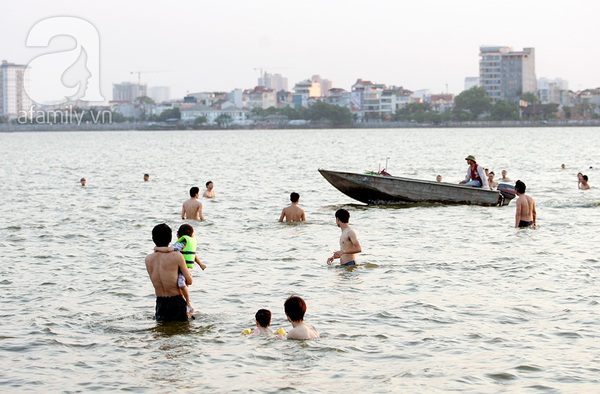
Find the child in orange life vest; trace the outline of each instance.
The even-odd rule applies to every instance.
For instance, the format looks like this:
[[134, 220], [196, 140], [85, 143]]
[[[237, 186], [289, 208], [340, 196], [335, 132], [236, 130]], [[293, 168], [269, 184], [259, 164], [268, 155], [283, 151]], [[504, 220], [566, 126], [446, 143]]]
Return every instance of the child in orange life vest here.
[[[155, 251], [160, 252], [168, 252], [177, 251], [183, 254], [188, 269], [193, 269], [195, 263], [197, 263], [203, 271], [207, 267], [200, 260], [196, 253], [197, 242], [193, 235], [194, 235], [194, 230], [192, 226], [188, 224], [184, 224], [179, 227], [177, 234], [178, 240], [169, 247], [155, 247]], [[187, 303], [188, 314], [190, 315], [194, 312], [194, 308], [192, 307], [188, 288], [186, 284], [185, 279], [181, 272], [178, 274], [178, 286]]]

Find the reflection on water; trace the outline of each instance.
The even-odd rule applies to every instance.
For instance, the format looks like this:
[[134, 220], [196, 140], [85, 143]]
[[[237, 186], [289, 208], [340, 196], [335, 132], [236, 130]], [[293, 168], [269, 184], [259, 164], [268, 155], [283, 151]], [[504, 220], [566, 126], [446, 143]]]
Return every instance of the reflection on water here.
[[[594, 186], [599, 130], [585, 129], [502, 129], [502, 140], [497, 140], [498, 130], [338, 130], [27, 133], [0, 134], [3, 151], [0, 188], [4, 204], [0, 204], [0, 277], [3, 325], [0, 334], [1, 384], [8, 391], [147, 391], [234, 392], [299, 390], [309, 392], [363, 391], [367, 392], [498, 391], [499, 386], [513, 392], [531, 390], [593, 392], [598, 384], [598, 276], [600, 260], [596, 257], [600, 196]], [[505, 207], [448, 206], [436, 204], [365, 206], [342, 195], [321, 177], [316, 168], [360, 172], [374, 169], [389, 156], [389, 171], [394, 175], [433, 180], [438, 173], [449, 182], [463, 179], [467, 154], [475, 154], [486, 167], [524, 181], [538, 206], [538, 230], [514, 230], [514, 203]], [[180, 210], [191, 186], [203, 187], [207, 180], [214, 180], [216, 199], [203, 201], [206, 222], [193, 222], [205, 271], [195, 271], [190, 290], [198, 318], [190, 323], [155, 323], [153, 292], [144, 267], [144, 256], [152, 251], [150, 232], [155, 223], [165, 222], [175, 229], [181, 224]], [[262, 307], [273, 311], [272, 327], [290, 329], [282, 305], [290, 294], [302, 295], [308, 306], [306, 321], [321, 331], [321, 340], [304, 342], [242, 337], [240, 331], [254, 326], [254, 313]], [[363, 249], [355, 267], [328, 266], [325, 261], [340, 244], [334, 214], [338, 208], [347, 208]], [[299, 192], [307, 223], [278, 223], [278, 218], [292, 191]], [[584, 168], [593, 190], [577, 191], [576, 173]], [[587, 142], [584, 146], [570, 144], [573, 132]], [[523, 132], [539, 143], [522, 146]], [[149, 173], [151, 181], [143, 183], [142, 174]], [[80, 177], [88, 179], [86, 188], [79, 184]]]

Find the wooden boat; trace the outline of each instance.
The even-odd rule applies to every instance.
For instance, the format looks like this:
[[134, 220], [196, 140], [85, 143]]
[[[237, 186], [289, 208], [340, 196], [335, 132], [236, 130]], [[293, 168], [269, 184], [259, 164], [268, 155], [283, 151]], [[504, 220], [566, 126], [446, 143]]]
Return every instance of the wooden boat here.
[[456, 184], [442, 182], [422, 180], [370, 173], [363, 174], [333, 171], [318, 169], [322, 176], [337, 189], [348, 196], [361, 202], [368, 204], [439, 203], [448, 204], [469, 204], [486, 206], [507, 205], [515, 195], [513, 185], [500, 184], [497, 191]]

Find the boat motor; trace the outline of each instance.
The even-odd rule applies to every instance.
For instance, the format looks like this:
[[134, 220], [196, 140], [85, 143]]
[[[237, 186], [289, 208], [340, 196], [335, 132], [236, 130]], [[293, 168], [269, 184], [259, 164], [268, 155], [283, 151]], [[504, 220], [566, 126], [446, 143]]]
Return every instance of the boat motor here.
[[508, 205], [511, 199], [512, 200], [516, 195], [516, 191], [514, 186], [509, 184], [501, 183], [500, 183], [497, 188], [497, 189], [500, 193], [500, 198], [499, 205]]

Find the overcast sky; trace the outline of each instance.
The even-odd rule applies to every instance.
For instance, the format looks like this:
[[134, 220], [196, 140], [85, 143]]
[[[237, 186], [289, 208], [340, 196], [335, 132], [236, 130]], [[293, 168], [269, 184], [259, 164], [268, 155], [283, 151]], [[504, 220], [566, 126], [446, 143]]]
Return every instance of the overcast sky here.
[[3, 3], [0, 19], [0, 59], [27, 65], [39, 55], [74, 48], [73, 41], [55, 40], [46, 48], [26, 47], [27, 36], [35, 24], [48, 17], [71, 16], [89, 21], [99, 31], [100, 91], [107, 100], [112, 99], [112, 83], [138, 80], [133, 71], [143, 71], [141, 81], [149, 86], [170, 86], [172, 98], [179, 98], [189, 92], [210, 91], [227, 91], [237, 88], [250, 88], [256, 85], [260, 69], [287, 76], [290, 90], [295, 83], [316, 74], [333, 81], [334, 86], [348, 90], [358, 78], [414, 90], [429, 89], [434, 93], [448, 92], [458, 94], [463, 90], [465, 77], [478, 75], [478, 54], [480, 45], [506, 45], [518, 51], [527, 46], [536, 48], [536, 76], [567, 79], [571, 90], [600, 87], [600, 48], [598, 25], [600, 2], [592, 0], [506, 0], [499, 2], [480, 0], [370, 0], [302, 0], [238, 0], [151, 2], [147, 0], [121, 1], [20, 0]]

